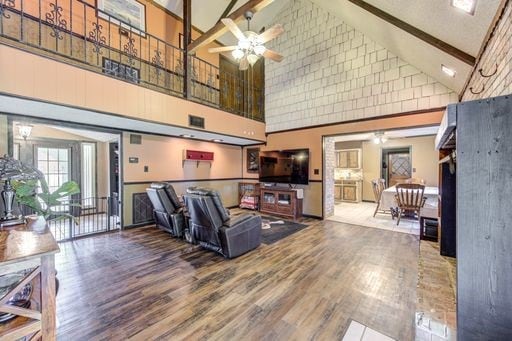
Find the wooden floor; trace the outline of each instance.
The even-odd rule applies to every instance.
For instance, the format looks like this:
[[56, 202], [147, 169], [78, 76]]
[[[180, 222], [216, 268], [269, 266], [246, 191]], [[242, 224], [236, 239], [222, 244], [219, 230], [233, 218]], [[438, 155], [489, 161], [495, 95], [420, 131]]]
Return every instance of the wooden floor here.
[[148, 227], [101, 235], [60, 244], [61, 251], [56, 260], [60, 289], [57, 299], [58, 336], [62, 340], [132, 339], [187, 340], [205, 339], [220, 340], [280, 340], [297, 339], [340, 340], [352, 319], [398, 340], [412, 340], [414, 333], [419, 240], [418, 236], [328, 221], [318, 222], [272, 245], [263, 245], [254, 251], [232, 260], [227, 260], [213, 253], [172, 238], [168, 234], [152, 227]]

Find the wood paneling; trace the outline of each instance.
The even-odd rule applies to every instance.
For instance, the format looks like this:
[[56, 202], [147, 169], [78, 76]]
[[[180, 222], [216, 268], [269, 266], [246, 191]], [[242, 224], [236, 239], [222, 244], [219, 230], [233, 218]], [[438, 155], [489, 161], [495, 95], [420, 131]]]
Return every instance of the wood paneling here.
[[214, 253], [173, 238], [166, 233], [153, 227], [141, 228], [103, 235], [61, 244], [62, 254], [56, 259], [61, 288], [57, 297], [58, 338], [63, 340], [86, 339], [183, 339], [242, 340], [271, 339], [279, 340], [298, 339], [340, 340], [352, 318], [396, 339], [413, 340], [417, 277], [418, 236], [325, 221], [302, 220], [308, 227], [272, 245], [262, 245], [255, 250], [235, 259], [227, 260]]
[[510, 207], [510, 199], [512, 191], [512, 136], [509, 131], [512, 126], [512, 98], [507, 96], [490, 99], [457, 104], [457, 234], [457, 295], [458, 339], [463, 340], [508, 340], [512, 334], [512, 264], [510, 250], [512, 243], [512, 211]]
[[252, 117], [260, 120], [264, 120], [264, 80], [265, 76], [264, 69], [264, 59], [262, 58], [246, 71], [240, 71], [238, 64], [234, 63], [227, 58], [221, 55], [219, 64], [220, 90], [220, 108], [227, 111], [236, 113], [243, 112], [247, 113], [248, 117]]

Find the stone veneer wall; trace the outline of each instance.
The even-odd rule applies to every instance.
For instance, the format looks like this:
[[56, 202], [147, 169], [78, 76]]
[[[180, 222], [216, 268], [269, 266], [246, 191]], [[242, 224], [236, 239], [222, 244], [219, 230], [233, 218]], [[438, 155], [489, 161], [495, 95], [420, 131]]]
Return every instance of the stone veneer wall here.
[[[508, 1], [502, 16], [495, 29], [494, 34], [489, 41], [487, 46], [474, 70], [482, 69], [484, 74], [489, 74], [493, 72], [497, 66], [497, 73], [491, 77], [487, 78], [481, 76], [478, 71], [473, 74], [467, 88], [462, 97], [462, 101], [485, 98], [510, 94], [512, 93], [512, 1]], [[483, 91], [478, 94], [472, 94], [470, 90], [471, 86], [475, 92]]]
[[277, 15], [274, 22], [284, 24], [285, 34], [269, 43], [268, 47], [283, 54], [285, 58], [280, 64], [267, 60], [265, 81], [266, 87], [265, 103], [267, 131], [275, 131], [293, 128], [358, 119], [431, 108], [437, 108], [458, 101], [457, 94], [396, 56], [361, 33], [308, 0], [291, 0], [290, 4]]
[[334, 187], [335, 183], [334, 176], [334, 170], [336, 161], [335, 158], [335, 142], [334, 138], [330, 137], [326, 137], [324, 140], [324, 160], [325, 164], [323, 170], [324, 168], [324, 176], [323, 174], [324, 182], [324, 218], [334, 215]]

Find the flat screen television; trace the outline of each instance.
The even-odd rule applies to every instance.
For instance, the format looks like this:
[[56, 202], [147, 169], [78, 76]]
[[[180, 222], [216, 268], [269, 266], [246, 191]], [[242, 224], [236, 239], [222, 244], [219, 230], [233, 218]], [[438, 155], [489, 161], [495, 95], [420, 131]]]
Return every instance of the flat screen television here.
[[259, 181], [265, 183], [277, 183], [300, 184], [309, 184], [309, 149], [296, 149], [294, 150], [266, 151], [260, 152]]

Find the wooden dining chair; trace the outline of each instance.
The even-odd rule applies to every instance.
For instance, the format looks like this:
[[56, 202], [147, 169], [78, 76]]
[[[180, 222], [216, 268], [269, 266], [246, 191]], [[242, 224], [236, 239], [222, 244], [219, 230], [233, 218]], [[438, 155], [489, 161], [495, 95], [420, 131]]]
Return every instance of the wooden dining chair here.
[[409, 184], [405, 183], [396, 185], [396, 194], [395, 196], [397, 204], [398, 210], [397, 221], [397, 225], [399, 225], [401, 217], [404, 213], [415, 213], [419, 217], [421, 208], [424, 206], [426, 199], [424, 196], [424, 192], [425, 186], [420, 184], [415, 184], [411, 183]]
[[380, 208], [382, 193], [384, 191], [385, 187], [385, 179], [375, 179], [371, 181], [376, 203], [377, 204], [373, 217], [380, 211], [380, 213], [386, 213], [388, 212], [384, 209]]

